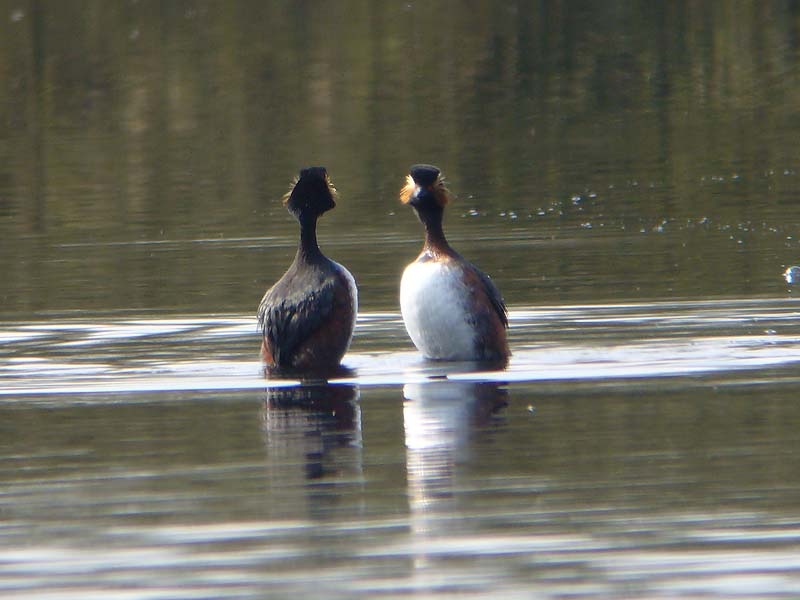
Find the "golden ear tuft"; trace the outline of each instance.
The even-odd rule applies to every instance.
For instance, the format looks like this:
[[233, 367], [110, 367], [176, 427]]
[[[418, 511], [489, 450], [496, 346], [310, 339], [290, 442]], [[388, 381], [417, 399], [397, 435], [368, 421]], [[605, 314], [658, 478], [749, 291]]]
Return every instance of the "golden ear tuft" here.
[[329, 175], [326, 170], [325, 175], [325, 181], [329, 190], [330, 194], [334, 201], [338, 199], [338, 192], [333, 184], [331, 179]]
[[408, 204], [416, 188], [416, 185], [411, 175], [407, 175], [406, 182], [404, 186], [400, 191], [400, 201], [404, 204]]
[[435, 168], [424, 165], [422, 167], [416, 166], [414, 168], [427, 169], [422, 175], [428, 178], [427, 181], [412, 169], [412, 173], [406, 177], [406, 182], [404, 186], [400, 191], [399, 196], [401, 203], [405, 204], [409, 204], [414, 196], [418, 189], [426, 191], [429, 196], [432, 195], [435, 201], [439, 206], [443, 207], [450, 201], [450, 192], [446, 187], [443, 179], [437, 168], [435, 174], [432, 174], [428, 171]]
[[438, 204], [443, 207], [449, 202], [450, 198], [450, 193], [445, 184], [443, 176], [439, 176], [436, 181], [433, 187], [433, 191], [436, 198]]
[[282, 198], [282, 202], [283, 206], [288, 207], [289, 201], [294, 190], [300, 178], [299, 174], [293, 179], [291, 184], [289, 188]]

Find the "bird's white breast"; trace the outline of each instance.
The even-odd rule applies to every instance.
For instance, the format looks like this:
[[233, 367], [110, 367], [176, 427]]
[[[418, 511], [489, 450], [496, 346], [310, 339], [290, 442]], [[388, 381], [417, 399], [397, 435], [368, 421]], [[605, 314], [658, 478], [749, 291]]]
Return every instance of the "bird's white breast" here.
[[461, 278], [460, 270], [445, 263], [428, 261], [411, 263], [405, 270], [401, 281], [400, 298], [402, 316], [409, 335], [417, 348], [428, 358], [450, 360], [469, 360], [474, 356], [475, 331], [468, 321], [468, 312], [466, 307], [467, 289]]

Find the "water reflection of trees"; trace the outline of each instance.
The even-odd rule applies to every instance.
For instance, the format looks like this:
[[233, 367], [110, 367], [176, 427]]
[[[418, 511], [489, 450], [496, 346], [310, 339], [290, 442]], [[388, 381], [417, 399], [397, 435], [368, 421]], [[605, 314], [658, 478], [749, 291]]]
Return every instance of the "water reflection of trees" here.
[[[669, 216], [713, 216], [730, 225], [759, 219], [758, 208], [744, 199], [760, 194], [763, 203], [778, 202], [795, 188], [790, 180], [763, 177], [764, 172], [794, 164], [799, 82], [784, 75], [797, 71], [799, 12], [795, 3], [734, 2], [604, 3], [520, 2], [503, 5], [482, 0], [461, 11], [446, 3], [428, 6], [387, 3], [170, 3], [31, 2], [6, 9], [0, 29], [0, 120], [6, 125], [0, 150], [0, 210], [23, 215], [13, 221], [11, 238], [37, 230], [71, 240], [96, 229], [128, 239], [184, 236], [264, 234], [264, 199], [278, 199], [299, 164], [326, 162], [346, 199], [330, 220], [343, 223], [366, 222], [388, 210], [377, 198], [391, 201], [407, 164], [423, 159], [441, 162], [456, 192], [479, 197], [481, 209], [530, 211], [555, 200], [567, 219], [586, 219], [575, 211], [569, 197], [586, 189], [604, 191], [602, 217], [616, 223], [638, 224]], [[605, 177], [620, 166], [643, 186], [654, 182], [670, 189], [670, 204], [630, 201], [639, 193]], [[741, 175], [739, 185], [721, 188], [728, 200], [697, 190], [704, 176]], [[293, 229], [276, 204], [267, 209], [272, 231]], [[176, 260], [167, 281], [190, 277], [184, 264]], [[124, 289], [122, 295], [158, 294], [158, 281], [151, 290]], [[96, 276], [113, 278], [120, 265], [108, 264]], [[369, 264], [369, 256], [353, 256], [356, 271]], [[415, 231], [412, 221], [396, 224], [402, 231]], [[251, 271], [266, 268], [254, 254]]]
[[[38, 116], [25, 108], [32, 95], [44, 94], [44, 126], [53, 151], [64, 143], [83, 152], [70, 156], [51, 151], [57, 185], [84, 182], [89, 168], [108, 162], [108, 135], [121, 135], [132, 152], [125, 170], [144, 172], [132, 180], [155, 182], [158, 171], [201, 194], [194, 200], [213, 204], [224, 189], [229, 201], [261, 206], [251, 188], [263, 185], [281, 194], [285, 176], [310, 159], [309, 138], [336, 146], [344, 182], [370, 197], [376, 184], [395, 192], [398, 158], [402, 165], [431, 150], [451, 152], [469, 148], [469, 154], [442, 157], [451, 179], [467, 181], [470, 189], [494, 184], [518, 192], [519, 176], [530, 176], [530, 138], [519, 135], [520, 125], [528, 122], [538, 144], [563, 137], [570, 128], [589, 124], [601, 110], [621, 115], [632, 106], [647, 103], [675, 114], [663, 124], [687, 135], [703, 150], [710, 140], [696, 126], [711, 128], [738, 110], [749, 114], [770, 104], [770, 76], [790, 70], [797, 60], [798, 19], [792, 4], [672, 2], [663, 6], [608, 3], [577, 6], [545, 2], [521, 2], [499, 11], [493, 2], [480, 2], [461, 12], [443, 5], [415, 9], [383, 4], [281, 5], [247, 2], [203, 5], [143, 3], [129, 5], [34, 3], [3, 24], [6, 43], [0, 47], [6, 119], [21, 136]], [[657, 127], [632, 149], [629, 134], [646, 135], [640, 124], [616, 121], [594, 125], [617, 134], [596, 137], [597, 146], [619, 145], [632, 160], [653, 161], [666, 132]], [[366, 147], [339, 139], [341, 130], [367, 140], [380, 124], [384, 143], [369, 145], [371, 176], [364, 182], [356, 154]], [[420, 141], [417, 128], [438, 130], [437, 141]], [[164, 208], [161, 194], [144, 194], [153, 209]], [[116, 186], [116, 172], [104, 170], [93, 174]], [[175, 201], [189, 200], [191, 191], [179, 184]], [[572, 160], [590, 148], [564, 148]], [[486, 126], [496, 129], [492, 146], [485, 144]], [[713, 121], [689, 123], [708, 109]], [[717, 142], [718, 158], [736, 148]], [[564, 157], [549, 154], [545, 164], [561, 164]], [[93, 135], [75, 136], [77, 126], [87, 127]], [[540, 176], [530, 182], [547, 195]], [[662, 116], [642, 114], [656, 126]], [[687, 157], [707, 154], [686, 150]], [[254, 137], [253, 127], [268, 135]]]

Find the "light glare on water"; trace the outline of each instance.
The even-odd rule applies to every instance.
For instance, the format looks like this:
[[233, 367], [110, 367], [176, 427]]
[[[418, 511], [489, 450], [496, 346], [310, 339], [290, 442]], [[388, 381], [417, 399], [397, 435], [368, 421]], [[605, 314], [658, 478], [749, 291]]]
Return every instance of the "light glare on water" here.
[[[764, 299], [751, 301], [719, 301], [513, 309], [509, 316], [513, 356], [506, 370], [492, 372], [470, 363], [440, 364], [424, 361], [405, 339], [401, 318], [395, 313], [360, 314], [357, 338], [343, 363], [355, 373], [332, 380], [367, 385], [400, 385], [442, 374], [452, 379], [518, 382], [561, 380], [605, 380], [706, 374], [789, 365], [800, 360], [796, 350], [800, 337], [797, 308], [793, 301]], [[88, 322], [72, 319], [42, 323], [12, 323], [0, 332], [6, 359], [0, 367], [0, 395], [150, 391], [262, 389], [265, 385], [263, 367], [253, 350], [258, 344], [255, 318], [233, 316], [212, 318], [131, 319], [119, 318], [102, 322]], [[402, 339], [407, 350], [387, 350], [386, 341]], [[271, 386], [292, 385], [298, 381], [271, 380]]]

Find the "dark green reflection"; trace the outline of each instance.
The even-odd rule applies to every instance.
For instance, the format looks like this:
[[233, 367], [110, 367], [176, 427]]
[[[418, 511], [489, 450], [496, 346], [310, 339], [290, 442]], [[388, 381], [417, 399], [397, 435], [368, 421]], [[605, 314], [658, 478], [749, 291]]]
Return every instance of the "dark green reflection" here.
[[419, 3], [105, 2], [0, 2], [0, 302], [6, 315], [55, 310], [139, 309], [252, 312], [267, 282], [276, 280], [291, 255], [296, 231], [278, 201], [299, 166], [324, 163], [337, 183], [343, 201], [320, 225], [320, 239], [329, 255], [348, 266], [363, 286], [363, 308], [383, 310], [396, 307], [396, 277], [416, 251], [417, 225], [397, 210], [396, 193], [407, 165], [424, 160], [441, 165], [458, 197], [447, 227], [463, 252], [494, 274], [510, 305], [550, 302], [782, 293], [778, 278], [783, 265], [796, 260], [797, 183], [798, 8], [791, 2], [527, 2]]

